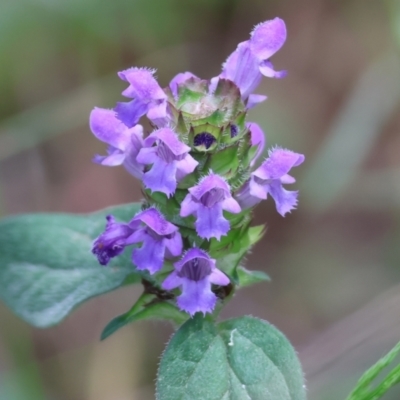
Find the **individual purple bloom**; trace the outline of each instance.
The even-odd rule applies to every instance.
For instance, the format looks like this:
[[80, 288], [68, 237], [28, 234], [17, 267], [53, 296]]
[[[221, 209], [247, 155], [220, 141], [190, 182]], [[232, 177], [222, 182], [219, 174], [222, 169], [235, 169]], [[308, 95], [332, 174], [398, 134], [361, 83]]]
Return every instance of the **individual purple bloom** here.
[[281, 48], [286, 39], [286, 29], [284, 21], [278, 18], [258, 24], [254, 29], [249, 40], [240, 43], [235, 51], [231, 54], [223, 65], [222, 73], [216, 78], [212, 78], [211, 90], [216, 87], [218, 78], [227, 79], [232, 81], [238, 86], [243, 100], [248, 99], [248, 108], [254, 107], [257, 104], [266, 99], [264, 97], [252, 94], [259, 84], [263, 75], [269, 77], [280, 78], [287, 74], [283, 71], [274, 71], [273, 67], [269, 59], [273, 55]]
[[169, 85], [170, 89], [176, 99], [178, 96], [179, 85], [191, 78], [197, 78], [197, 76], [196, 76], [190, 72], [186, 72], [182, 73], [178, 73], [171, 81]]
[[161, 128], [153, 133], [145, 139], [144, 143], [145, 147], [140, 150], [136, 159], [140, 163], [147, 164], [152, 164], [150, 170], [144, 173], [143, 180], [145, 187], [153, 191], [157, 191], [165, 193], [168, 197], [175, 192], [178, 181], [194, 170], [199, 163], [189, 154], [190, 148], [179, 140], [175, 132], [169, 128]]
[[107, 265], [110, 259], [122, 253], [126, 245], [128, 245], [127, 238], [133, 233], [133, 229], [127, 223], [117, 223], [112, 215], [106, 216], [107, 222], [105, 231], [93, 242], [92, 253], [96, 255], [100, 264], [103, 265]]
[[139, 151], [143, 146], [143, 129], [141, 125], [136, 125], [132, 128], [129, 128], [117, 119], [113, 110], [98, 108], [94, 108], [90, 115], [90, 127], [94, 135], [100, 140], [109, 145], [107, 156], [96, 155], [93, 162], [108, 166], [114, 166], [123, 164], [126, 169], [134, 176], [140, 179], [143, 175], [144, 165], [137, 162], [136, 157]]
[[165, 257], [169, 258], [179, 256], [182, 252], [182, 239], [177, 227], [166, 220], [160, 212], [156, 208], [152, 207], [141, 212], [132, 219], [128, 226], [135, 231], [128, 239], [129, 243], [142, 243], [142, 247], [133, 249], [132, 260], [138, 270], [148, 270], [150, 274], [153, 274], [162, 268]]
[[250, 179], [239, 191], [235, 196], [243, 210], [249, 208], [257, 204], [262, 200], [266, 199], [269, 193], [275, 201], [277, 210], [282, 216], [294, 209], [297, 204], [298, 191], [288, 191], [283, 188], [283, 184], [290, 184], [295, 182], [294, 178], [288, 174], [292, 167], [299, 166], [304, 160], [304, 155], [280, 148], [276, 148], [269, 152], [269, 158], [264, 161], [251, 175]]
[[237, 201], [232, 198], [229, 185], [223, 178], [216, 174], [212, 173], [202, 179], [199, 184], [189, 189], [189, 192], [181, 204], [180, 216], [185, 217], [195, 213], [197, 218], [195, 225], [196, 231], [201, 238], [209, 239], [215, 237], [219, 241], [221, 236], [226, 235], [230, 228], [229, 221], [224, 218], [223, 214], [223, 210], [233, 213], [239, 213], [241, 209]]
[[122, 102], [118, 103], [115, 109], [118, 118], [127, 126], [131, 127], [138, 123], [139, 119], [146, 114], [149, 119], [157, 125], [164, 125], [167, 121], [167, 96], [159, 85], [154, 77], [155, 70], [143, 68], [131, 68], [118, 73], [119, 77], [123, 80], [128, 82], [130, 86], [121, 93], [126, 97], [134, 99], [127, 103]]
[[252, 161], [251, 161], [250, 165], [253, 166], [262, 152], [263, 152], [265, 145], [265, 135], [263, 131], [260, 126], [256, 123], [252, 122], [249, 122], [245, 124], [250, 131], [251, 139], [251, 145], [254, 146], [258, 146], [255, 154]]
[[162, 287], [167, 290], [171, 290], [181, 286], [182, 290], [182, 294], [177, 299], [177, 303], [180, 309], [188, 313], [192, 316], [197, 312], [210, 313], [214, 309], [217, 299], [216, 295], [211, 291], [211, 284], [223, 286], [228, 285], [230, 281], [228, 277], [217, 268], [215, 259], [210, 258], [206, 252], [197, 248], [192, 248], [188, 250], [180, 261], [174, 264], [175, 269], [163, 282]]

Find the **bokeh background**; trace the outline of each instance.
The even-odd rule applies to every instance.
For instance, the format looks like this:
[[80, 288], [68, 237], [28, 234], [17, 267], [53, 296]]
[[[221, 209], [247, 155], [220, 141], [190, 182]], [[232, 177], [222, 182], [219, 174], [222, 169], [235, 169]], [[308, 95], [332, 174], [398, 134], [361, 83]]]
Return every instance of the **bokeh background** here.
[[[189, 70], [205, 79], [217, 75], [225, 58], [258, 22], [278, 16], [286, 21], [289, 40], [273, 60], [276, 67], [290, 72], [285, 80], [264, 79], [258, 92], [268, 94], [269, 100], [251, 112], [251, 119], [260, 122], [271, 145], [279, 144], [306, 155], [306, 163], [295, 171], [300, 197], [299, 209], [283, 219], [275, 212], [272, 200], [258, 206], [255, 222], [268, 224], [267, 234], [246, 261], [250, 267], [268, 272], [273, 281], [238, 293], [225, 310], [223, 317], [251, 314], [266, 319], [283, 331], [296, 347], [304, 367], [310, 400], [343, 400], [363, 371], [400, 340], [400, 2], [363, 0], [113, 0], [0, 0], [0, 215], [49, 211], [88, 212], [119, 203], [141, 200], [139, 183], [120, 168], [107, 168], [91, 164], [91, 157], [106, 148], [91, 135], [87, 118], [93, 106], [112, 107], [125, 86], [115, 73], [131, 66], [157, 67], [159, 81], [164, 87], [177, 72]], [[85, 303], [59, 326], [48, 330], [32, 329], [0, 304], [0, 400], [153, 400], [154, 381], [158, 358], [173, 329], [165, 323], [145, 322], [123, 328], [104, 342], [99, 342], [100, 331], [111, 318], [127, 310], [140, 294], [140, 288], [128, 287]], [[400, 389], [393, 389], [384, 399], [400, 399]]]

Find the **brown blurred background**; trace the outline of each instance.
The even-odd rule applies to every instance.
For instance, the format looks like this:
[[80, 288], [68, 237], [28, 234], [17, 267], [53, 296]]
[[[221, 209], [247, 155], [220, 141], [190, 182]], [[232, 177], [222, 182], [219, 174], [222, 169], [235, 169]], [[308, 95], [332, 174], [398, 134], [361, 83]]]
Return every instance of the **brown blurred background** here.
[[[273, 59], [276, 68], [289, 70], [285, 80], [264, 79], [257, 93], [268, 94], [269, 100], [251, 112], [251, 119], [261, 123], [270, 145], [278, 144], [306, 155], [306, 163], [294, 172], [300, 194], [299, 209], [283, 219], [276, 213], [271, 199], [257, 209], [255, 223], [268, 223], [267, 235], [248, 258], [247, 266], [268, 272], [273, 282], [239, 292], [226, 309], [222, 317], [250, 314], [266, 319], [283, 331], [296, 347], [304, 367], [310, 400], [343, 400], [363, 372], [400, 339], [400, 1], [342, 0], [265, 1], [261, 0], [68, 0], [0, 0], [0, 211], [1, 215], [45, 211], [88, 212], [114, 204], [140, 200], [140, 184], [121, 168], [106, 168], [90, 163], [94, 153], [104, 153], [105, 146], [93, 137], [88, 127], [88, 116], [93, 106], [112, 107], [125, 86], [115, 73], [133, 65], [155, 67], [162, 87], [178, 72], [188, 70], [206, 79], [219, 74], [221, 64], [239, 41], [246, 40], [254, 24], [278, 16], [285, 20], [288, 30], [288, 42]], [[173, 329], [164, 323], [138, 323], [124, 328], [100, 344], [100, 331], [110, 319], [128, 309], [140, 293], [140, 288], [128, 287], [87, 302], [59, 326], [48, 330], [31, 329], [0, 304], [0, 400], [153, 400], [153, 387], [158, 358]], [[400, 399], [400, 388], [393, 389], [384, 399]]]

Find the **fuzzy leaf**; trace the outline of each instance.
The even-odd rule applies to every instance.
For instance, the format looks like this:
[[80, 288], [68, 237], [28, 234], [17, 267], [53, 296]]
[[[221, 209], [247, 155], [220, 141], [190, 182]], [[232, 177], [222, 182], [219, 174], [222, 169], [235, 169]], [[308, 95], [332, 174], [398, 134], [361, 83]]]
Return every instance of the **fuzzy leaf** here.
[[253, 317], [242, 317], [226, 321], [215, 326], [212, 321], [197, 315], [185, 323], [172, 338], [161, 360], [157, 382], [157, 400], [234, 400], [239, 399], [262, 400], [305, 400], [305, 392], [301, 368], [294, 349], [282, 333], [266, 322]]
[[110, 208], [87, 215], [59, 214], [32, 214], [9, 217], [0, 222], [0, 298], [20, 317], [34, 326], [43, 328], [57, 324], [64, 318], [78, 305], [89, 298], [105, 293], [125, 284], [137, 283], [141, 279], [139, 273], [134, 271], [130, 255], [131, 250], [127, 249], [120, 257], [111, 261], [108, 267], [101, 266], [91, 252], [92, 242], [104, 229], [106, 223], [105, 216], [112, 213], [119, 221], [129, 221], [140, 208], [140, 204], [130, 204]]

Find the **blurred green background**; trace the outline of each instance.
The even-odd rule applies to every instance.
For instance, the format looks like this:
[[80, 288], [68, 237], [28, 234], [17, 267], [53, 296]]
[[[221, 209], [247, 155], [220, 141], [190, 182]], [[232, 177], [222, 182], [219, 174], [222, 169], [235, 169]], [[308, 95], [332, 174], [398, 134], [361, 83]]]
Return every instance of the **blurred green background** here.
[[[125, 86], [115, 73], [131, 66], [155, 67], [162, 87], [178, 72], [188, 70], [206, 79], [219, 74], [221, 64], [240, 41], [246, 40], [254, 24], [279, 15], [288, 27], [288, 42], [273, 59], [276, 68], [289, 70], [285, 80], [264, 79], [257, 93], [268, 94], [269, 100], [251, 112], [251, 119], [261, 123], [271, 146], [278, 144], [306, 155], [306, 163], [294, 172], [300, 192], [299, 208], [284, 219], [277, 214], [271, 200], [256, 209], [256, 223], [267, 223], [268, 229], [263, 240], [248, 257], [247, 266], [267, 271], [273, 282], [239, 292], [226, 309], [222, 317], [250, 314], [266, 319], [283, 331], [296, 347], [304, 367], [310, 400], [341, 400], [347, 395], [362, 372], [400, 340], [400, 1], [339, 0], [245, 0], [0, 0], [0, 214], [47, 211], [88, 212], [114, 204], [141, 200], [140, 185], [121, 168], [104, 168], [91, 163], [92, 155], [104, 152], [105, 146], [93, 138], [88, 126], [88, 115], [94, 106], [112, 108]], [[128, 287], [88, 302], [57, 327], [44, 331], [30, 328], [0, 303], [0, 400], [153, 400], [154, 380], [159, 355], [173, 330], [165, 323], [141, 323], [124, 328], [100, 344], [100, 331], [111, 318], [127, 310], [140, 294], [140, 288]], [[400, 390], [395, 388], [384, 399], [400, 399]]]

